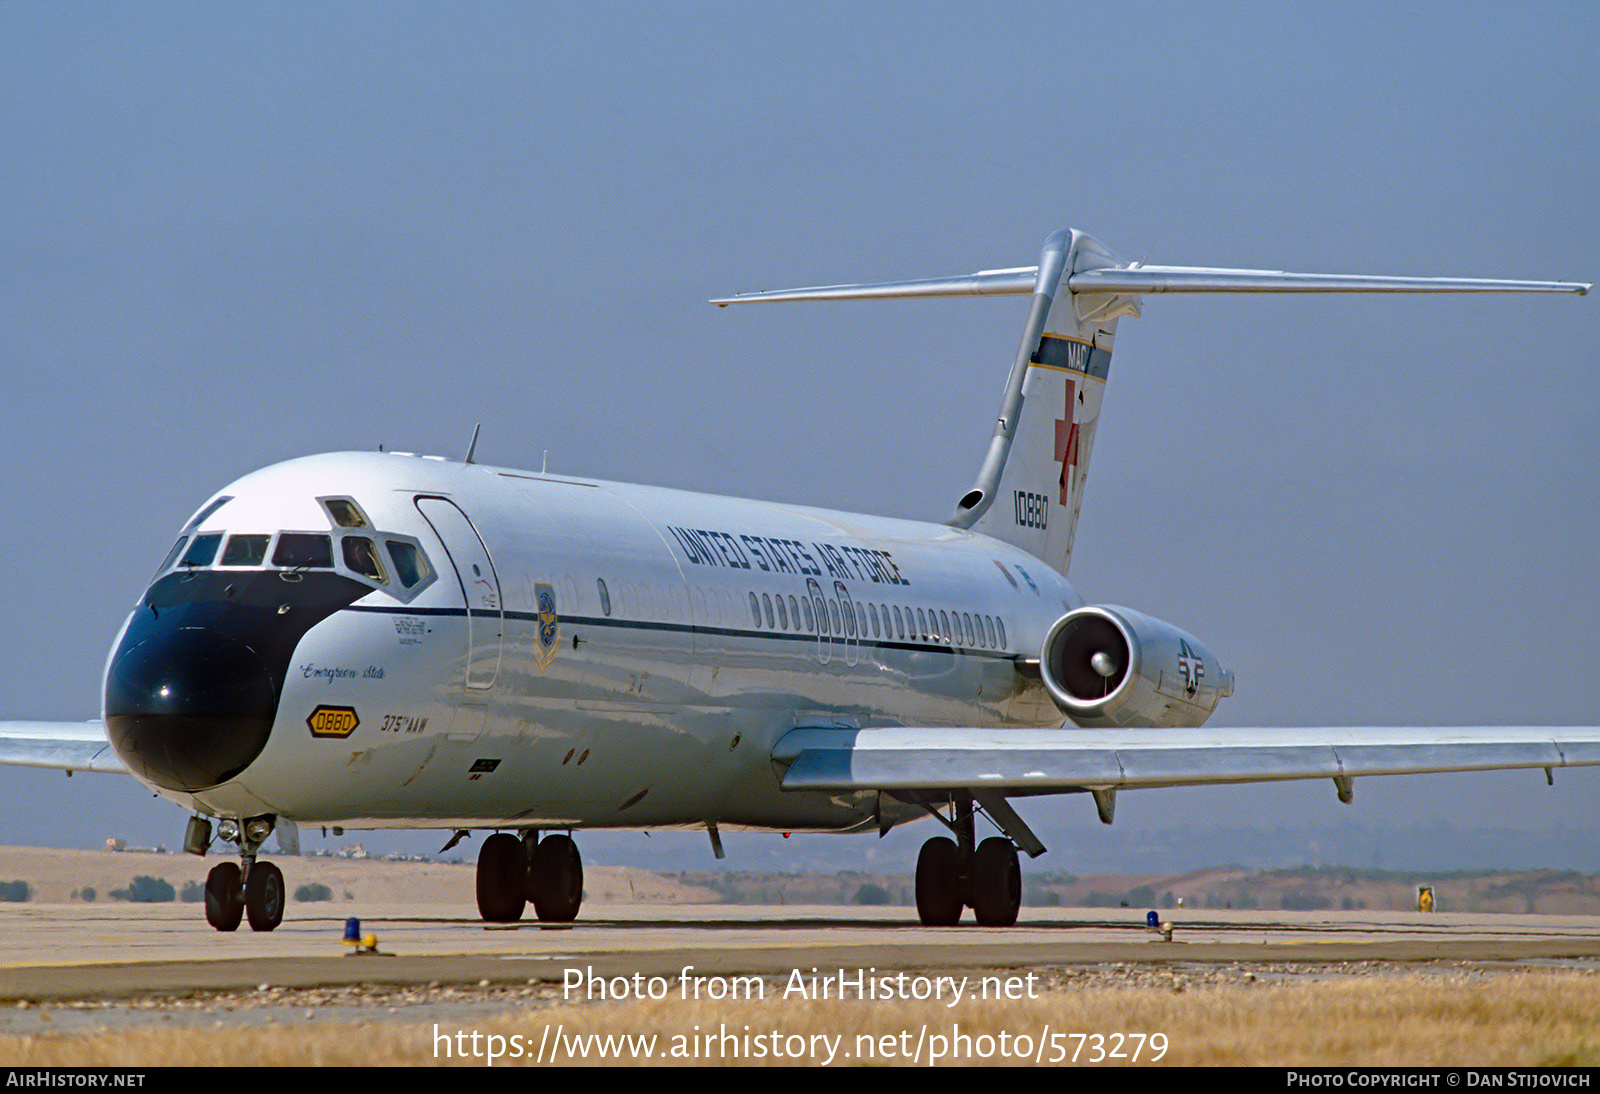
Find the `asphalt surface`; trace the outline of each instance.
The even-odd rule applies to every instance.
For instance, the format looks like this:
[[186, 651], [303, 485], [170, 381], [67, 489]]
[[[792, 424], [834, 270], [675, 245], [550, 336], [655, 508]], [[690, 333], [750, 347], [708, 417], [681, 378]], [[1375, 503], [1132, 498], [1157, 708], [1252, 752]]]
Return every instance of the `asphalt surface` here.
[[1600, 964], [1600, 917], [1418, 913], [1173, 910], [1162, 913], [1172, 927], [1171, 941], [1145, 927], [1142, 909], [1026, 909], [1017, 928], [922, 928], [905, 908], [693, 906], [595, 906], [570, 926], [487, 926], [476, 919], [423, 914], [399, 906], [366, 908], [360, 929], [377, 935], [379, 955], [356, 955], [341, 943], [346, 918], [321, 906], [293, 905], [278, 931], [223, 934], [208, 928], [198, 905], [0, 905], [0, 1033], [38, 1029], [40, 1013], [52, 1029], [74, 1012], [101, 1024], [148, 1018], [151, 1007], [185, 1012], [234, 998], [283, 1008], [345, 1004], [376, 1015], [425, 1017], [418, 1006], [493, 1007], [516, 997], [583, 998], [571, 978], [664, 977], [678, 990], [703, 978], [708, 992], [734, 973], [780, 978], [799, 970], [979, 970], [1116, 969], [1132, 977], [1164, 968], [1262, 969], [1281, 976], [1354, 964]]

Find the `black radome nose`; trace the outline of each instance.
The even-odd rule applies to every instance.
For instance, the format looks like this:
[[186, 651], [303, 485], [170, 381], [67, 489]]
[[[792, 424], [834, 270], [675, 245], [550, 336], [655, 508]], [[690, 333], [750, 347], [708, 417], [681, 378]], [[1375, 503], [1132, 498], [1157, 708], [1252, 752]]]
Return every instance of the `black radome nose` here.
[[147, 591], [122, 634], [107, 671], [104, 708], [110, 740], [129, 768], [162, 789], [192, 792], [216, 786], [237, 776], [263, 752], [271, 732], [294, 651], [307, 632], [331, 615], [372, 591], [370, 586], [332, 571], [246, 570], [178, 570], [158, 579]]
[[280, 691], [274, 672], [258, 653], [235, 638], [207, 627], [163, 626], [146, 610], [130, 629], [107, 671], [104, 708], [110, 740], [131, 769], [156, 785], [170, 790], [195, 791], [221, 784], [245, 769], [264, 749], [276, 715]]

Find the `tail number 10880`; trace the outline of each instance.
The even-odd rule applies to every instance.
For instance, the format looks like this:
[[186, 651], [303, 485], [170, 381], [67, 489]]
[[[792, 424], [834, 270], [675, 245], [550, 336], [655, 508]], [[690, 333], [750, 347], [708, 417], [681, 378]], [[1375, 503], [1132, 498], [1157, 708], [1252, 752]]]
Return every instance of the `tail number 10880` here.
[[1018, 490], [1014, 491], [1015, 521], [1020, 526], [1041, 529], [1047, 528], [1048, 501], [1045, 495], [1027, 491]]

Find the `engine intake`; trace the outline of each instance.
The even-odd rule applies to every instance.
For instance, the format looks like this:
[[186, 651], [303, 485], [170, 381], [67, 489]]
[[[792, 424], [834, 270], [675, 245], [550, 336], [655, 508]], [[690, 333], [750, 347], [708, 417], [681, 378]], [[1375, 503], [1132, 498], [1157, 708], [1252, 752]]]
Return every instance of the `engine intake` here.
[[1066, 614], [1050, 628], [1041, 651], [1041, 675], [1054, 701], [1078, 726], [1146, 728], [1195, 727], [1205, 723], [1220, 699], [1233, 693], [1233, 674], [1223, 669], [1215, 656], [1190, 635], [1159, 620], [1120, 606], [1086, 606]]

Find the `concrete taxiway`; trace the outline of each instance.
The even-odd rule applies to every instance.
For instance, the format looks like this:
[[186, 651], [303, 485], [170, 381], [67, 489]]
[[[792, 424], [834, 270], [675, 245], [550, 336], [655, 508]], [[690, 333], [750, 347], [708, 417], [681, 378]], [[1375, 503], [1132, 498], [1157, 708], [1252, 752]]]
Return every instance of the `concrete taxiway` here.
[[907, 908], [594, 905], [570, 926], [487, 926], [472, 916], [418, 912], [398, 905], [348, 908], [377, 939], [384, 956], [352, 956], [341, 942], [347, 909], [295, 904], [276, 932], [221, 934], [209, 928], [195, 904], [116, 905], [0, 904], [0, 1000], [10, 1004], [176, 997], [199, 992], [363, 986], [560, 984], [571, 968], [604, 977], [705, 977], [739, 974], [782, 976], [796, 969], [1031, 969], [1110, 964], [1305, 964], [1448, 961], [1527, 963], [1600, 961], [1600, 917], [1434, 913], [1172, 910], [1162, 913], [1173, 929], [1170, 942], [1147, 928], [1138, 909], [1027, 909], [1015, 929], [922, 928]]

